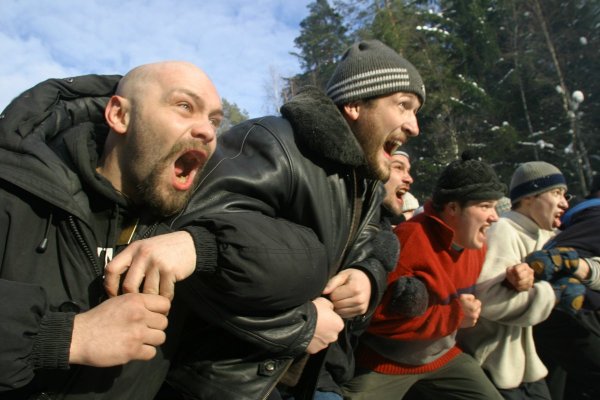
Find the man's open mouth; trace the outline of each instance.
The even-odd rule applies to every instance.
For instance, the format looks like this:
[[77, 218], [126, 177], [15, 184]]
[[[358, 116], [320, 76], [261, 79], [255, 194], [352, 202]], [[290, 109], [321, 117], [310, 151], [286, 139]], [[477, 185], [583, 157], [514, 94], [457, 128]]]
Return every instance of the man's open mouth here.
[[204, 153], [196, 150], [191, 150], [184, 153], [175, 161], [174, 166], [175, 179], [178, 189], [185, 190], [189, 187], [191, 181], [198, 170], [202, 165], [205, 158]]
[[384, 145], [384, 149], [387, 154], [392, 155], [394, 151], [398, 149], [402, 146], [402, 142], [399, 140], [389, 140], [391, 141], [386, 141]]
[[396, 192], [396, 197], [401, 200], [404, 195], [407, 191], [406, 189], [397, 189]]

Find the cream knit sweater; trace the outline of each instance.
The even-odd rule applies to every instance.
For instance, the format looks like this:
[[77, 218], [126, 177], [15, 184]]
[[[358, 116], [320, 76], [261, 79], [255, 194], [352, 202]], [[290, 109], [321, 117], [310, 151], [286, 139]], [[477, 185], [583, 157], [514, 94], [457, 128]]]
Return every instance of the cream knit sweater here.
[[509, 389], [517, 387], [523, 382], [534, 382], [547, 376], [547, 370], [537, 354], [533, 338], [532, 327], [546, 319], [550, 314], [555, 304], [556, 298], [552, 288], [548, 282], [536, 282], [529, 291], [518, 292], [504, 284], [506, 268], [522, 262], [529, 253], [541, 249], [546, 242], [554, 236], [555, 232], [541, 229], [534, 221], [517, 212], [508, 211], [488, 231], [488, 250], [475, 292], [476, 297], [483, 303], [480, 319], [474, 328], [464, 329], [459, 332], [459, 341], [463, 349], [472, 355], [490, 375], [493, 382], [498, 388]]

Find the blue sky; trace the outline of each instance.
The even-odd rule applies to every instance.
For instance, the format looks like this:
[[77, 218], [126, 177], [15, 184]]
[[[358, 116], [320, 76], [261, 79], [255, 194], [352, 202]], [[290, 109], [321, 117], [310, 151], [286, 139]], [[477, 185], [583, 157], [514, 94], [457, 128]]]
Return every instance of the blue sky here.
[[294, 75], [300, 71], [299, 61], [290, 52], [296, 51], [293, 41], [299, 34], [299, 24], [308, 14], [308, 0], [52, 0], [0, 0], [0, 51], [3, 59], [0, 63], [0, 110], [4, 109], [14, 97], [35, 84], [48, 78], [73, 76], [92, 73], [105, 74], [123, 74], [137, 65], [162, 60], [186, 60], [194, 63], [207, 72], [223, 97], [244, 109], [253, 117], [275, 112], [275, 103], [269, 93], [273, 92], [273, 82], [277, 77]]

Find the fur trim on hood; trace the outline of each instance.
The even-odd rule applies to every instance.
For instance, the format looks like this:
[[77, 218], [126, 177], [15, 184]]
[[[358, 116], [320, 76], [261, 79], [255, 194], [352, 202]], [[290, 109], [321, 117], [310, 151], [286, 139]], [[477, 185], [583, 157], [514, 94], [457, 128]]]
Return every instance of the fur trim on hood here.
[[310, 151], [315, 152], [330, 160], [355, 167], [363, 166], [365, 162], [364, 152], [355, 137], [351, 129], [335, 104], [318, 88], [309, 86], [304, 88], [291, 100], [282, 106], [281, 113], [291, 124], [297, 137]]

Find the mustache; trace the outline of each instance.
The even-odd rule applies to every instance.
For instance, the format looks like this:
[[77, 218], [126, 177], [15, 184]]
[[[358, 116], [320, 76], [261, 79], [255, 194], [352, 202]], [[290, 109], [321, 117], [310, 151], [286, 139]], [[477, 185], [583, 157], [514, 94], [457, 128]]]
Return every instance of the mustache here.
[[210, 150], [208, 145], [198, 140], [190, 139], [187, 139], [176, 142], [168, 153], [158, 160], [159, 164], [166, 163], [174, 157], [185, 152], [190, 151], [201, 151], [210, 154]]

